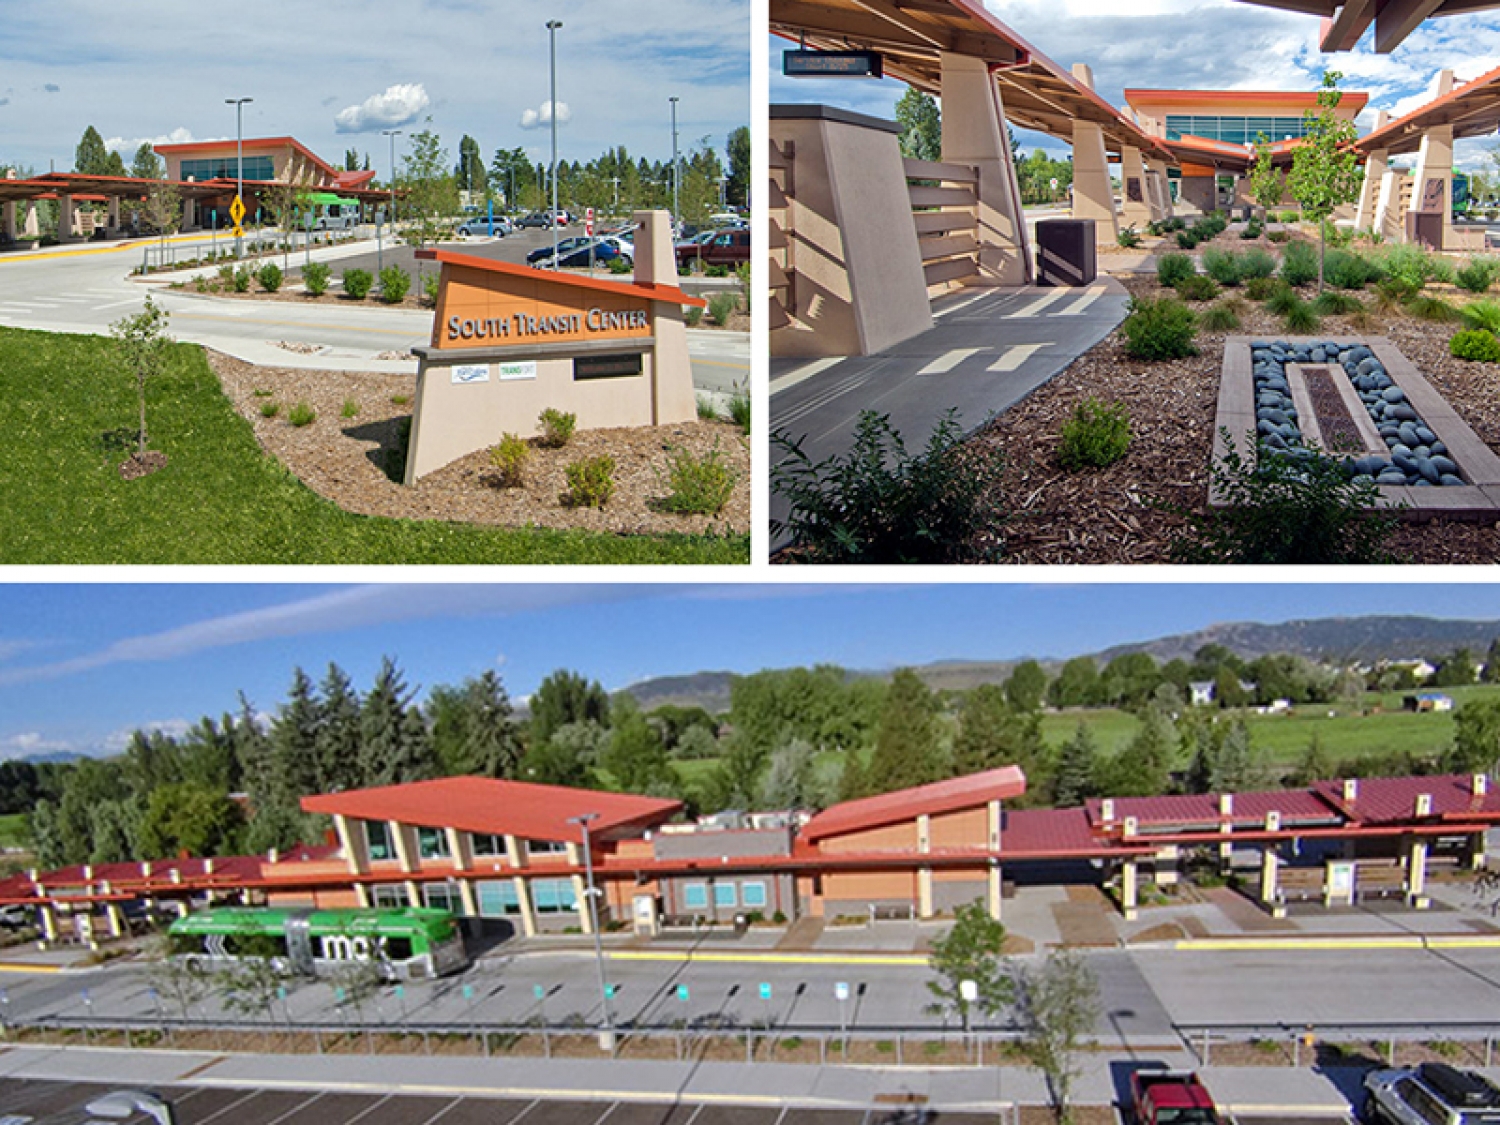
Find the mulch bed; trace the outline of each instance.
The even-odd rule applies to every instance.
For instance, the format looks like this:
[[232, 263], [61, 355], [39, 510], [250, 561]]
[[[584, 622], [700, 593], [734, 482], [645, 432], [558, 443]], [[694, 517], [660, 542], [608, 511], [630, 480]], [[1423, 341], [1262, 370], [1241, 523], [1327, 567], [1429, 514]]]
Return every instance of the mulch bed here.
[[[1206, 510], [1209, 460], [1224, 344], [1227, 335], [1285, 336], [1279, 320], [1257, 304], [1244, 302], [1241, 327], [1230, 333], [1198, 332], [1199, 355], [1186, 359], [1149, 363], [1127, 357], [1118, 330], [1029, 397], [1001, 415], [970, 442], [975, 455], [1001, 454], [1006, 464], [996, 503], [1010, 513], [1003, 529], [1006, 562], [1029, 564], [1141, 564], [1170, 562], [1170, 543], [1187, 522], [1172, 509]], [[1356, 329], [1347, 317], [1325, 317], [1316, 335], [1389, 337], [1491, 448], [1500, 449], [1500, 366], [1456, 360], [1447, 350], [1454, 327], [1374, 311], [1374, 294], [1366, 293], [1368, 325]], [[1388, 542], [1396, 557], [1416, 564], [1487, 563], [1500, 558], [1500, 532], [1494, 523], [1435, 517], [1405, 520]], [[1061, 427], [1078, 403], [1089, 397], [1126, 405], [1133, 437], [1126, 457], [1107, 469], [1067, 473], [1056, 464]], [[1120, 278], [1132, 294], [1162, 295], [1152, 275]], [[1457, 291], [1434, 286], [1429, 290], [1453, 301]]]
[[[407, 487], [399, 483], [401, 431], [412, 410], [414, 375], [342, 372], [255, 366], [208, 349], [208, 360], [237, 411], [251, 424], [261, 446], [321, 496], [356, 514], [516, 527], [532, 526], [625, 534], [701, 533], [748, 533], [750, 526], [750, 445], [738, 427], [723, 422], [698, 420], [668, 426], [579, 431], [562, 450], [533, 447], [522, 487], [502, 488], [486, 451], [471, 453]], [[728, 505], [717, 516], [683, 515], [661, 510], [671, 456], [680, 449], [701, 458], [717, 451], [736, 476]], [[562, 504], [569, 462], [604, 454], [615, 458], [615, 493], [603, 509], [575, 508]], [[305, 427], [292, 427], [286, 415], [299, 402], [314, 408], [317, 418]], [[275, 417], [263, 417], [262, 407], [270, 402], [280, 405]], [[357, 405], [358, 413], [343, 418], [345, 403]]]

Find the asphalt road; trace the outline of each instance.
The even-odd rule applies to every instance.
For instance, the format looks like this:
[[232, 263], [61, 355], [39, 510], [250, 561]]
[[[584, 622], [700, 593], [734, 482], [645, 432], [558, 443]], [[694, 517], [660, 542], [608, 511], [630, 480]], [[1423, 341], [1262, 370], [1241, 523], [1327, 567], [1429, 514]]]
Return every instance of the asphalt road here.
[[[115, 320], [139, 311], [149, 291], [170, 314], [170, 333], [179, 340], [202, 344], [262, 365], [324, 367], [391, 372], [415, 372], [415, 362], [374, 358], [384, 352], [400, 352], [431, 341], [432, 311], [354, 307], [341, 303], [312, 305], [221, 300], [130, 280], [129, 273], [141, 261], [141, 243], [106, 243], [27, 254], [0, 255], [0, 325], [54, 332], [104, 334]], [[687, 332], [695, 388], [724, 395], [748, 383], [750, 369], [749, 334], [704, 329]], [[475, 239], [462, 244], [464, 252], [524, 261], [525, 251], [551, 240], [535, 230], [501, 240]], [[331, 262], [336, 272], [376, 257], [364, 243], [317, 251], [314, 258]], [[307, 357], [275, 346], [277, 341], [317, 344], [325, 351]], [[411, 248], [389, 247], [386, 264], [399, 255], [414, 268]], [[177, 241], [180, 254], [210, 241], [202, 239]]]

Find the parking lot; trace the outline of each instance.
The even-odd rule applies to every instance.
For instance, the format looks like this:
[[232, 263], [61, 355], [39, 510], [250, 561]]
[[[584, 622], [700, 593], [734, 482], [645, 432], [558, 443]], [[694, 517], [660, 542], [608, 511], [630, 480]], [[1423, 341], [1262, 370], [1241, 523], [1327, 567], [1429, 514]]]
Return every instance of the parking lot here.
[[[993, 1115], [914, 1111], [898, 1107], [871, 1111], [686, 1103], [673, 1104], [567, 1100], [514, 1100], [469, 1096], [352, 1094], [332, 1092], [181, 1086], [156, 1088], [152, 1091], [172, 1105], [177, 1125], [395, 1125], [606, 1125], [786, 1125], [870, 1125], [923, 1120], [951, 1125], [993, 1125]], [[78, 1083], [0, 1079], [0, 1125], [78, 1125], [90, 1119], [85, 1107], [89, 1101], [120, 1087]], [[128, 1120], [147, 1124], [151, 1119], [140, 1114]]]

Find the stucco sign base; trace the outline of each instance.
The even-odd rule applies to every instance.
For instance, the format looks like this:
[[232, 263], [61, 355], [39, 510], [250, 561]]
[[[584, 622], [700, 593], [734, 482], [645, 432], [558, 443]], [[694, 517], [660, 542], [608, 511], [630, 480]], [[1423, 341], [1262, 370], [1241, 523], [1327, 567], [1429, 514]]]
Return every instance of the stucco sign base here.
[[[1447, 456], [1456, 463], [1464, 484], [1427, 487], [1378, 484], [1382, 507], [1404, 506], [1407, 517], [1424, 518], [1437, 514], [1476, 518], [1500, 517], [1500, 459], [1389, 339], [1329, 336], [1297, 337], [1281, 336], [1232, 336], [1226, 340], [1214, 429], [1213, 463], [1220, 463], [1229, 450], [1224, 431], [1244, 457], [1246, 439], [1257, 433], [1257, 420], [1252, 347], [1276, 342], [1293, 345], [1335, 343], [1343, 347], [1361, 345], [1371, 350], [1425, 424], [1449, 450]], [[1308, 414], [1297, 382], [1293, 383], [1293, 397], [1303, 418]], [[1356, 426], [1369, 437], [1364, 424], [1370, 417], [1350, 411]], [[1386, 455], [1385, 442], [1377, 436], [1369, 451]], [[1211, 506], [1224, 506], [1224, 498], [1212, 489], [1209, 500]], [[1333, 363], [1335, 378], [1347, 384], [1343, 370]], [[1307, 363], [1300, 366], [1311, 369], [1325, 365]]]

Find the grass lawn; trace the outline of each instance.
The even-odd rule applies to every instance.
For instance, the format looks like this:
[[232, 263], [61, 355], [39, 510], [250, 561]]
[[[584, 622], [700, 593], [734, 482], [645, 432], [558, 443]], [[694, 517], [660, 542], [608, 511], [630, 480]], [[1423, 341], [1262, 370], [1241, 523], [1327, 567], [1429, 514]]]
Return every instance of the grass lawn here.
[[0, 847], [28, 847], [30, 843], [30, 835], [25, 826], [25, 813], [15, 813], [11, 814], [0, 814]]
[[749, 537], [620, 536], [574, 531], [498, 528], [356, 516], [317, 496], [258, 447], [247, 423], [234, 412], [197, 346], [177, 345], [171, 350], [168, 371], [147, 386], [147, 420], [152, 446], [170, 458], [165, 468], [137, 481], [123, 481], [116, 468], [131, 451], [137, 413], [135, 382], [118, 367], [109, 339], [0, 328], [0, 364], [5, 392], [0, 401], [0, 424], [11, 436], [0, 456], [0, 477], [10, 482], [0, 543], [0, 564], [467, 564], [542, 563], [603, 564], [747, 564]]

